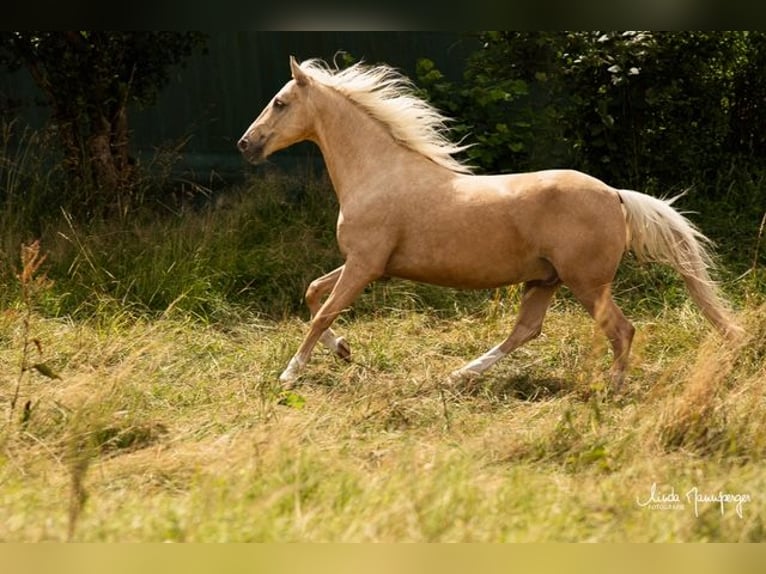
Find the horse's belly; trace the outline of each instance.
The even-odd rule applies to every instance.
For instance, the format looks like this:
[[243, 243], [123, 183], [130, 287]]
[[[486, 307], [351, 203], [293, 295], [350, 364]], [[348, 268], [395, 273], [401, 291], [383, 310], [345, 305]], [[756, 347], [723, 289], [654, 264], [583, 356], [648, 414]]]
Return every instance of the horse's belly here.
[[386, 268], [386, 273], [391, 276], [449, 287], [470, 289], [491, 288], [533, 280], [547, 280], [555, 277], [555, 271], [550, 263], [539, 257], [510, 253], [506, 250], [496, 248], [493, 250], [435, 249], [430, 252], [393, 254]]

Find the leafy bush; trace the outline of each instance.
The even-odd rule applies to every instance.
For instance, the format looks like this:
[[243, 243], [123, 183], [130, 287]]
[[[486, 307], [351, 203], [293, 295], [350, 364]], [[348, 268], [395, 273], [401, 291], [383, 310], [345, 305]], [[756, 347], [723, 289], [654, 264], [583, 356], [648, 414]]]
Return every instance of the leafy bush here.
[[462, 84], [453, 85], [426, 59], [418, 63], [418, 81], [433, 102], [456, 119], [455, 133], [477, 145], [467, 153], [470, 160], [486, 172], [522, 171], [552, 167], [576, 167], [619, 186], [632, 188], [685, 186], [696, 181], [707, 181], [733, 164], [745, 169], [762, 168], [764, 137], [759, 127], [766, 119], [762, 103], [766, 95], [766, 84], [756, 72], [766, 59], [766, 34], [753, 32], [485, 32], [478, 35], [481, 47], [468, 60]]

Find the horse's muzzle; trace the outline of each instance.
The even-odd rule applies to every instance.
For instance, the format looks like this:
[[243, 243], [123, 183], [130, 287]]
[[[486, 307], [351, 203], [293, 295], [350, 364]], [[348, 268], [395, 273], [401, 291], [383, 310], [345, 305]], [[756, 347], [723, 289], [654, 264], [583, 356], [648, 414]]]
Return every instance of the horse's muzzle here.
[[251, 141], [247, 136], [243, 136], [237, 143], [237, 147], [247, 161], [256, 164], [264, 160], [265, 160], [264, 148], [265, 138], [261, 138], [256, 142]]

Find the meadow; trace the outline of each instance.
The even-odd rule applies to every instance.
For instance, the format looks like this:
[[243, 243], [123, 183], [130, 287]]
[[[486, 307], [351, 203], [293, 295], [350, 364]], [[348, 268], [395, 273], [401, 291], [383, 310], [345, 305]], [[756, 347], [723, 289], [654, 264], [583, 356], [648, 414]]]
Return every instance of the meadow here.
[[679, 279], [660, 267], [639, 265], [628, 256], [616, 284], [617, 299], [638, 329], [627, 389], [616, 395], [608, 386], [609, 346], [586, 313], [563, 290], [550, 310], [540, 338], [519, 349], [483, 377], [460, 385], [449, 381], [448, 373], [500, 341], [511, 328], [520, 295], [518, 287], [478, 292], [460, 292], [398, 281], [376, 283], [337, 323], [353, 348], [350, 364], [319, 348], [299, 386], [282, 390], [276, 379], [305, 332], [307, 315], [301, 300], [307, 282], [340, 263], [334, 243], [334, 197], [321, 175], [258, 174], [240, 186], [198, 204], [178, 202], [162, 212], [84, 223], [64, 210], [42, 222], [34, 237], [6, 216], [2, 239], [0, 338], [0, 500], [2, 541], [217, 542], [334, 542], [759, 541], [766, 539], [766, 471], [766, 293], [759, 220], [722, 245], [722, 283], [748, 333], [737, 346], [723, 342], [689, 301]]

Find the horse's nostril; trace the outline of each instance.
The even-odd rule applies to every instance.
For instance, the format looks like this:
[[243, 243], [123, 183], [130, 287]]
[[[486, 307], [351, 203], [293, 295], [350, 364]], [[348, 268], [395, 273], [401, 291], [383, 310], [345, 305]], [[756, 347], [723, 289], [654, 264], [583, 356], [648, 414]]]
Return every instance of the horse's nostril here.
[[242, 152], [246, 151], [248, 147], [248, 143], [246, 139], [242, 138], [238, 141], [237, 145], [238, 149]]

